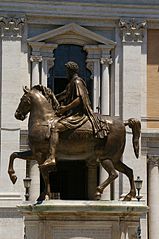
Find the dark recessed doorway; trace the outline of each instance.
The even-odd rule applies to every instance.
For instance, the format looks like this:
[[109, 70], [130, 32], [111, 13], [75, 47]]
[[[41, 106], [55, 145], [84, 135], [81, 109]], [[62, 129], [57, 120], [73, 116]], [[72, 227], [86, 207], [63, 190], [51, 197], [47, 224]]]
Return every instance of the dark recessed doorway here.
[[[57, 193], [55, 192], [60, 192], [60, 199], [77, 200], [84, 200], [88, 199], [88, 182], [86, 162], [82, 160], [76, 160], [76, 158], [73, 160], [59, 160], [57, 168], [57, 172], [51, 173], [50, 175], [51, 191]], [[90, 77], [91, 73], [86, 67], [86, 59], [87, 55], [82, 46], [65, 44], [67, 45], [59, 45], [55, 51], [54, 50], [54, 55], [55, 59], [54, 66], [49, 69], [48, 80], [48, 87], [52, 89], [56, 95], [64, 90], [68, 82], [66, 75], [65, 64], [69, 61], [74, 61], [78, 64], [80, 69], [79, 74], [86, 82], [90, 97], [91, 100], [92, 96], [92, 81]], [[43, 189], [43, 181], [41, 177], [41, 192]]]

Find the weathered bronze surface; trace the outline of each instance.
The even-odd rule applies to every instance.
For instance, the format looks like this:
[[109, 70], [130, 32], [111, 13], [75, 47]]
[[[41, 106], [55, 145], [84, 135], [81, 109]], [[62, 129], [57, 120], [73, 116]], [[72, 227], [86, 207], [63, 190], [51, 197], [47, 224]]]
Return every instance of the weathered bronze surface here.
[[19, 120], [24, 120], [30, 111], [28, 127], [28, 135], [30, 150], [23, 152], [15, 152], [11, 154], [8, 171], [11, 180], [14, 184], [17, 179], [13, 166], [14, 159], [19, 158], [27, 160], [36, 160], [45, 183], [45, 190], [44, 194], [50, 196], [49, 172], [53, 170], [56, 166], [56, 162], [61, 155], [64, 156], [81, 155], [86, 160], [96, 163], [97, 158], [102, 166], [109, 174], [108, 178], [100, 185], [96, 188], [95, 199], [100, 199], [104, 189], [118, 176], [116, 170], [123, 173], [129, 178], [130, 184], [130, 192], [125, 196], [124, 200], [131, 200], [136, 194], [133, 174], [133, 170], [124, 164], [121, 160], [122, 155], [124, 150], [126, 137], [125, 126], [129, 126], [132, 130], [133, 136], [133, 146], [136, 157], [139, 157], [139, 141], [141, 126], [140, 122], [137, 120], [132, 118], [124, 122], [122, 122], [114, 118], [94, 114], [91, 107], [86, 86], [83, 80], [77, 75], [78, 65], [72, 62], [68, 62], [66, 66], [68, 73], [69, 82], [64, 92], [61, 93], [55, 97], [54, 93], [49, 89], [40, 85], [35, 86], [30, 89], [24, 88], [24, 94], [15, 113], [15, 117]]

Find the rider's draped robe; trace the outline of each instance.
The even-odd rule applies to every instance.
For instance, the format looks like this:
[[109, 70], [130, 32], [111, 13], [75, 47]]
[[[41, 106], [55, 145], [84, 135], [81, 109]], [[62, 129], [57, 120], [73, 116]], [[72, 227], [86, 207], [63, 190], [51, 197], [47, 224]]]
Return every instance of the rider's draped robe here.
[[108, 135], [107, 134], [108, 132], [108, 128], [107, 124], [100, 120], [98, 116], [94, 114], [92, 109], [91, 106], [87, 89], [85, 82], [81, 78], [76, 75], [72, 78], [70, 82], [67, 86], [65, 92], [64, 106], [65, 105], [67, 105], [78, 97], [80, 97], [81, 101], [81, 104], [75, 107], [74, 107], [65, 114], [59, 121], [62, 124], [67, 128], [70, 129], [75, 129], [81, 127], [88, 119], [91, 122], [94, 135], [99, 138], [103, 138]]

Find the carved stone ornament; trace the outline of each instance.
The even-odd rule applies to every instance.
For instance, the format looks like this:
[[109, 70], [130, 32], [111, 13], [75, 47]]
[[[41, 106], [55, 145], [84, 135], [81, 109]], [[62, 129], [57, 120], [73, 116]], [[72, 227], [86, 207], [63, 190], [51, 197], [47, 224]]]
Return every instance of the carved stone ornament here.
[[86, 66], [89, 71], [90, 69], [90, 71], [93, 75], [94, 67], [94, 63], [91, 61], [87, 61], [87, 65]]
[[153, 167], [159, 167], [159, 156], [148, 156], [148, 164]]
[[101, 62], [100, 60], [101, 64], [105, 64], [108, 65], [112, 64], [113, 62], [112, 58], [108, 57], [104, 58], [106, 57], [102, 58], [101, 57]]
[[119, 24], [120, 29], [121, 33], [122, 42], [142, 42], [144, 37], [144, 32], [146, 28], [147, 24], [146, 21], [140, 21], [140, 22], [133, 18], [130, 20], [120, 19]]
[[42, 56], [33, 55], [30, 57], [30, 61], [33, 62], [42, 62]]
[[1, 37], [16, 38], [21, 38], [22, 36], [22, 30], [25, 20], [25, 18], [18, 18], [14, 17], [16, 18], [10, 17], [0, 17], [0, 23], [1, 33]]

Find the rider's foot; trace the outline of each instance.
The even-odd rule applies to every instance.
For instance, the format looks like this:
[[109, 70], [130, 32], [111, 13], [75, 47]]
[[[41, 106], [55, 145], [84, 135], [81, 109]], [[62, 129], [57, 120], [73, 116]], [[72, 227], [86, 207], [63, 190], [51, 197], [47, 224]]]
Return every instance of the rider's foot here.
[[48, 167], [52, 166], [55, 167], [56, 165], [56, 163], [55, 158], [49, 157], [44, 163], [39, 166], [42, 167]]

